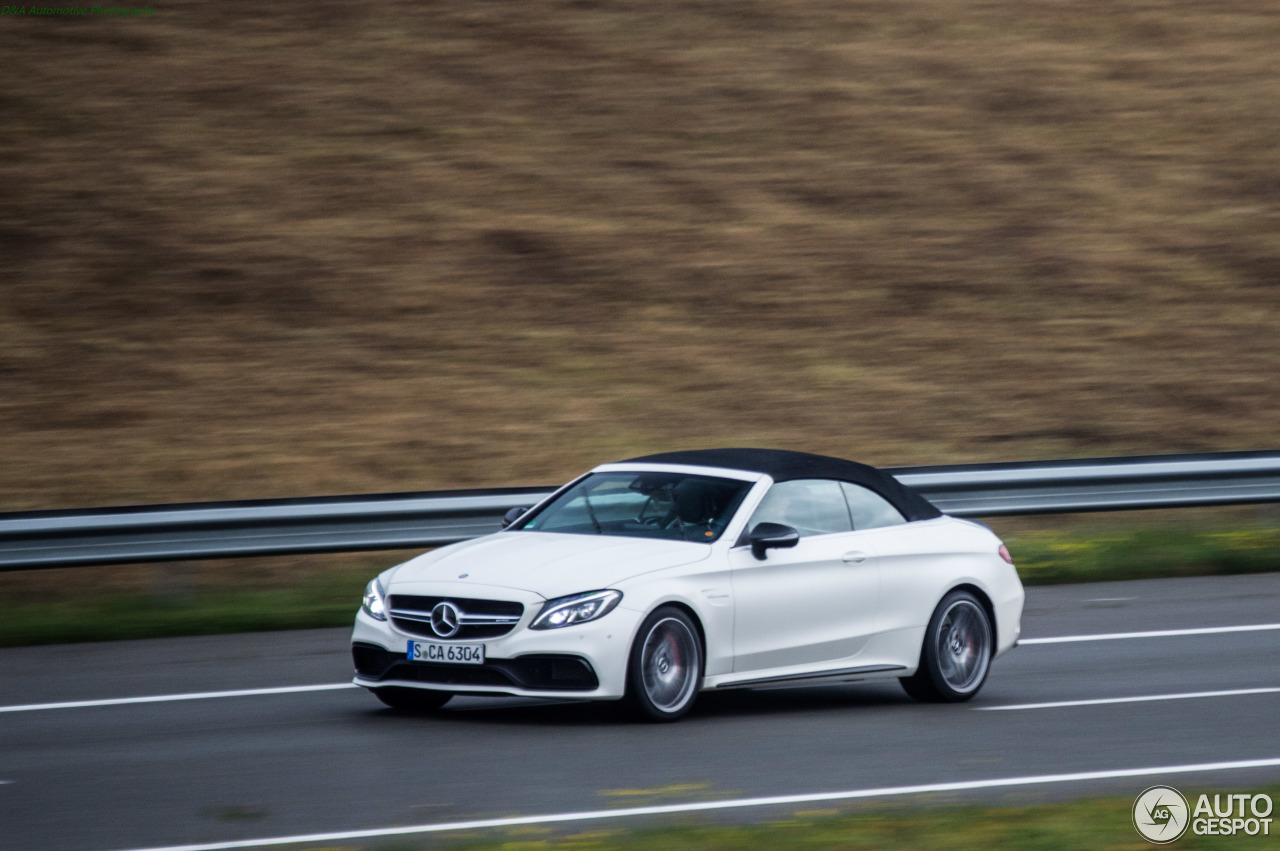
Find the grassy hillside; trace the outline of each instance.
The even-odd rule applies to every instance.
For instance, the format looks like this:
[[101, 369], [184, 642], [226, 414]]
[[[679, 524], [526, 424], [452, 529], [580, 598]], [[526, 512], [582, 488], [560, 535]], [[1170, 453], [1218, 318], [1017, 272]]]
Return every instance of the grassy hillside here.
[[0, 103], [0, 509], [557, 482], [598, 461], [675, 447], [757, 444], [829, 452], [885, 464], [1278, 446], [1280, 438], [1280, 4], [1273, 0], [1200, 3], [1030, 0], [923, 0], [915, 2], [616, 0], [329, 3], [166, 0], [146, 19], [0, 17], [6, 83]]

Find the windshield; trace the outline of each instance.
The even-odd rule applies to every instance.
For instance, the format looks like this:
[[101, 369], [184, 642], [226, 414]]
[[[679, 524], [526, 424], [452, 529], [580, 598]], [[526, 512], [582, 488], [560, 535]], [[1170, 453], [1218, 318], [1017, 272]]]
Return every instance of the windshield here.
[[518, 526], [519, 530], [667, 539], [709, 543], [719, 538], [752, 483], [747, 481], [677, 473], [633, 472], [592, 473]]

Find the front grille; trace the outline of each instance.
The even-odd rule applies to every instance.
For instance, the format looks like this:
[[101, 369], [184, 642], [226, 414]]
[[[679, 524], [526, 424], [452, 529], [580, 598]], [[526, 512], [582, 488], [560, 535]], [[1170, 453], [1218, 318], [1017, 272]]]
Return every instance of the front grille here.
[[573, 691], [590, 690], [598, 688], [598, 680], [590, 664], [582, 657], [554, 654], [533, 655], [510, 659], [491, 659], [483, 665], [458, 665], [410, 662], [401, 654], [393, 653], [375, 645], [356, 643], [352, 648], [356, 671], [362, 677], [383, 683], [412, 682], [459, 687], [487, 686], [546, 691], [553, 690]]
[[441, 602], [449, 602], [456, 606], [461, 616], [459, 630], [446, 638], [459, 641], [496, 638], [507, 634], [516, 626], [525, 608], [518, 602], [446, 597], [423, 596], [396, 594], [389, 597], [390, 614], [393, 625], [407, 633], [436, 640], [443, 637], [435, 632], [430, 623], [432, 610]]

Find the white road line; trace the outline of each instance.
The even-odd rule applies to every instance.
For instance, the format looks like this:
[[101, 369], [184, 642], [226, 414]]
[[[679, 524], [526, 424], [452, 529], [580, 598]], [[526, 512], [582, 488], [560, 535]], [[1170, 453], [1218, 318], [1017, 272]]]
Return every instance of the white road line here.
[[1018, 646], [1126, 639], [1153, 638], [1275, 630], [1280, 630], [1280, 624], [1259, 624], [1255, 625], [1214, 627], [1183, 629], [1068, 636], [1019, 639]]
[[985, 706], [969, 707], [975, 711], [997, 711], [1054, 708], [1173, 700], [1280, 693], [1280, 687], [1265, 687], [1259, 688], [1153, 695], [1049, 702], [1009, 705]]
[[615, 809], [574, 812], [358, 830], [138, 849], [128, 851], [214, 851], [305, 843], [338, 841], [528, 825], [747, 808], [949, 792], [1043, 784], [1050, 784], [1160, 775], [1210, 772], [1260, 768], [1280, 767], [1280, 757], [1254, 760], [1097, 771], [1066, 774], [1030, 776], [822, 793], [803, 794]]
[[351, 683], [332, 683], [311, 685], [196, 693], [176, 694], [38, 704], [0, 706], [0, 713], [23, 712], [62, 709], [96, 707], [222, 698], [313, 692], [352, 688], [358, 687]]

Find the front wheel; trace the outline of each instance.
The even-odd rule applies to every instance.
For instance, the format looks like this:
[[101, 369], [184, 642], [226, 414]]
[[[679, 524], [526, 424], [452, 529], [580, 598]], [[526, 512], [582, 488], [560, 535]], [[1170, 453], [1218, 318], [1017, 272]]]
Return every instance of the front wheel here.
[[900, 680], [904, 689], [910, 696], [919, 700], [938, 702], [962, 702], [970, 699], [980, 690], [986, 679], [994, 645], [992, 625], [984, 607], [972, 593], [958, 590], [946, 595], [934, 612], [927, 627], [918, 670], [914, 675]]
[[639, 715], [653, 721], [674, 721], [686, 714], [692, 706], [696, 697], [702, 672], [702, 651], [696, 627], [691, 618], [682, 610], [670, 606], [655, 610], [643, 622], [631, 649], [628, 667], [626, 700]]
[[452, 693], [441, 691], [392, 687], [372, 689], [374, 695], [387, 706], [397, 710], [416, 711], [420, 712], [437, 710], [444, 706], [452, 697]]

